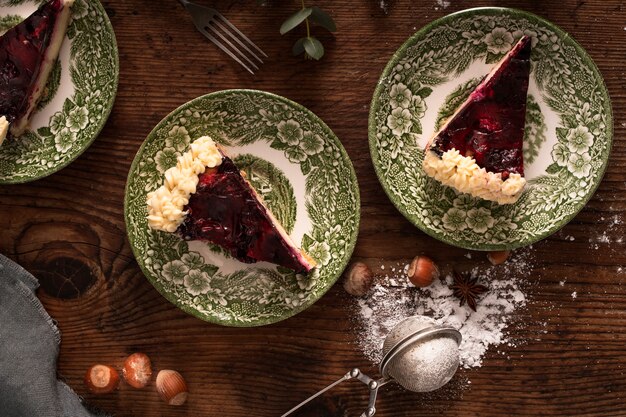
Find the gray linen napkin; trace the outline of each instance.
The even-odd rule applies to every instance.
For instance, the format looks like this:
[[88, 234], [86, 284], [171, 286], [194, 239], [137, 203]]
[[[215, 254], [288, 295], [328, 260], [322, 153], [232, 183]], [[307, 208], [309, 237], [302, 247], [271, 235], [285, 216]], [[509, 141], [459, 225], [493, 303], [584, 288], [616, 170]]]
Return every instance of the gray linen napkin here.
[[56, 326], [34, 293], [39, 284], [36, 278], [21, 267], [0, 254], [0, 416], [7, 417], [89, 417], [96, 415], [87, 411], [76, 394], [63, 382], [57, 380], [56, 366], [60, 341], [60, 334]]

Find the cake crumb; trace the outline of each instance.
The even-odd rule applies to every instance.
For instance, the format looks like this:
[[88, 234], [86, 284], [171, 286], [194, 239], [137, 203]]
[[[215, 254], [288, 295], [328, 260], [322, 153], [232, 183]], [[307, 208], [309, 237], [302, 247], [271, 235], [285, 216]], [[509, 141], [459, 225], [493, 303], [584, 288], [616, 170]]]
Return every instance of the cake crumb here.
[[573, 292], [572, 292], [571, 296], [574, 301], [577, 297], [577, 292], [575, 291]]

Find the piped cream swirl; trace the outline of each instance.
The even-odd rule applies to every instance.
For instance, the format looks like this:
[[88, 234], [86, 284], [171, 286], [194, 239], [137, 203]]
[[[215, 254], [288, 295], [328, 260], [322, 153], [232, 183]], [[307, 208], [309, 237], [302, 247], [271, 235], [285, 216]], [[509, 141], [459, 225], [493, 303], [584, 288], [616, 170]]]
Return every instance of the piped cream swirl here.
[[184, 220], [187, 213], [183, 211], [184, 207], [189, 201], [191, 194], [195, 193], [198, 182], [198, 176], [208, 168], [213, 168], [222, 164], [222, 155], [213, 140], [207, 136], [203, 136], [192, 142], [188, 151], [178, 157], [176, 166], [168, 169], [164, 174], [164, 182], [162, 186], [147, 195], [148, 223], [152, 229], [170, 232], [175, 232], [178, 227]]
[[527, 182], [520, 174], [512, 173], [504, 181], [500, 173], [487, 172], [484, 168], [479, 167], [474, 158], [461, 155], [455, 148], [447, 151], [440, 157], [433, 151], [427, 150], [423, 165], [426, 174], [446, 185], [454, 188], [461, 192], [470, 194], [477, 197], [502, 204], [512, 204], [518, 200]]
[[6, 118], [5, 116], [1, 116], [0, 119], [0, 144], [1, 146], [6, 137], [8, 133], [9, 127], [9, 123]]

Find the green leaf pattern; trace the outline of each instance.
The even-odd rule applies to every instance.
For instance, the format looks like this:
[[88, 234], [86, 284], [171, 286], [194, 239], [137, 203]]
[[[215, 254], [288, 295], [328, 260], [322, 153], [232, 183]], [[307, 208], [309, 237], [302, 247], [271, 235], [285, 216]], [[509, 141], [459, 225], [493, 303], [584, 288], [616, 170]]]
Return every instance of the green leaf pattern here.
[[4, 34], [6, 31], [20, 23], [23, 19], [20, 15], [7, 15], [3, 16], [0, 16], [0, 35]]
[[[271, 323], [290, 316], [310, 305], [329, 289], [343, 270], [352, 252], [359, 224], [359, 201], [358, 188], [352, 165], [340, 143], [328, 128], [307, 110], [287, 100], [267, 93], [245, 90], [230, 90], [198, 98], [182, 106], [163, 120], [148, 137], [138, 154], [129, 175], [126, 194], [126, 218], [129, 237], [137, 259], [145, 274], [164, 296], [188, 312], [206, 320], [228, 325], [247, 326]], [[307, 277], [282, 268], [241, 264], [235, 272], [225, 272], [208, 259], [197, 259], [202, 255], [189, 249], [189, 244], [173, 234], [153, 231], [147, 225], [146, 194], [162, 185], [164, 170], [175, 164], [175, 157], [187, 149], [191, 141], [208, 133], [222, 145], [235, 147], [262, 142], [264, 146], [279, 150], [305, 177], [305, 207], [298, 207], [298, 217], [305, 216], [309, 227], [300, 244], [319, 264]], [[268, 202], [271, 209], [287, 219], [287, 227], [295, 218], [293, 192], [290, 185]], [[244, 155], [237, 159], [245, 165], [267, 163], [255, 153], [255, 157]], [[160, 168], [159, 156], [169, 148], [173, 158]], [[277, 173], [279, 183], [289, 178]], [[265, 182], [252, 180], [252, 185], [258, 187]], [[196, 259], [193, 263], [187, 258], [191, 255]]]
[[[76, 0], [72, 8], [72, 20], [68, 29], [65, 42], [70, 42], [71, 59], [69, 63], [56, 66], [47, 86], [50, 96], [59, 88], [60, 71], [69, 71], [73, 86], [60, 87], [73, 89], [72, 95], [64, 101], [63, 107], [51, 116], [48, 127], [28, 132], [16, 140], [7, 140], [0, 148], [0, 183], [16, 183], [30, 181], [43, 177], [61, 169], [81, 154], [95, 139], [105, 122], [116, 95], [118, 73], [117, 50], [114, 33], [102, 5], [96, 0]], [[3, 4], [2, 13], [5, 7], [25, 4], [27, 0], [12, 0]], [[39, 108], [47, 106], [45, 99]]]
[[[592, 61], [574, 41], [562, 32], [533, 15], [507, 9], [469, 11], [447, 17], [411, 38], [394, 56], [382, 76], [375, 94], [370, 115], [370, 148], [379, 179], [392, 201], [405, 216], [424, 231], [446, 242], [467, 248], [488, 250], [523, 246], [538, 240], [555, 231], [583, 207], [600, 181], [606, 166], [612, 138], [612, 120], [610, 102], [602, 79]], [[421, 168], [424, 152], [417, 144], [421, 131], [411, 128], [424, 113], [412, 109], [407, 115], [401, 111], [419, 91], [435, 88], [442, 83], [453, 80], [474, 61], [497, 62], [523, 34], [531, 35], [533, 44], [532, 75], [541, 93], [541, 98], [529, 97], [527, 116], [525, 158], [529, 164], [541, 153], [551, 154], [553, 161], [544, 174], [532, 180], [517, 204], [502, 206], [458, 193], [426, 176]], [[453, 113], [479, 79], [473, 79], [458, 87], [448, 98], [437, 117], [437, 126]], [[551, 150], [544, 146], [548, 134], [541, 106], [551, 109], [559, 117], [559, 126], [555, 133], [559, 140]], [[426, 94], [424, 108], [428, 108], [429, 100]]]

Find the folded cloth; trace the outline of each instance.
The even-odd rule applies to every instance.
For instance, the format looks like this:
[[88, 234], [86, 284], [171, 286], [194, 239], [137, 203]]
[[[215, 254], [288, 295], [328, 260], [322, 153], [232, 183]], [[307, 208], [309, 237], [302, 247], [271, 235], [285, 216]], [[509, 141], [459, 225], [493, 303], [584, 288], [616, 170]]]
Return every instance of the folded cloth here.
[[60, 333], [34, 292], [39, 285], [38, 280], [21, 267], [0, 254], [0, 415], [5, 417], [86, 417], [95, 415], [86, 410], [78, 396], [64, 383], [57, 380], [56, 367], [60, 341]]

